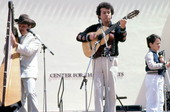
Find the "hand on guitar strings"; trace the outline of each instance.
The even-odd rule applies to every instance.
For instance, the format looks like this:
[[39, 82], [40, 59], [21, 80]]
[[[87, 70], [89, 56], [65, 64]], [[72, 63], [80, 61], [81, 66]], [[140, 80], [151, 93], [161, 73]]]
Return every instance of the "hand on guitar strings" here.
[[[99, 35], [96, 35], [96, 34], [92, 32], [88, 34], [88, 37], [91, 41], [97, 39]], [[109, 33], [109, 38], [113, 39], [114, 37], [114, 31], [113, 31]], [[100, 41], [103, 37], [103, 35], [101, 39], [99, 39]]]
[[98, 36], [94, 33], [92, 32], [88, 34], [88, 38], [91, 40], [95, 40], [97, 37]]

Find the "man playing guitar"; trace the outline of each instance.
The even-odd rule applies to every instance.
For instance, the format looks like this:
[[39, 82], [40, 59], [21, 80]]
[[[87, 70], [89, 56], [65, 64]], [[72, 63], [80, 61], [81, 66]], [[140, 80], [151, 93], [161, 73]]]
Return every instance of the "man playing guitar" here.
[[[127, 36], [126, 29], [126, 20], [124, 19], [120, 20], [118, 25], [111, 31], [105, 36], [104, 34], [102, 35], [103, 30], [107, 29], [114, 25], [111, 21], [114, 10], [111, 4], [106, 2], [102, 2], [97, 6], [96, 13], [100, 22], [96, 24], [94, 24], [85, 29], [85, 31], [79, 33], [76, 38], [78, 42], [79, 41], [83, 43], [81, 44], [87, 43], [90, 47], [90, 49], [94, 52], [86, 55], [88, 57], [93, 57], [93, 67], [94, 83], [94, 87], [95, 107], [95, 112], [104, 112], [102, 111], [109, 112], [116, 112], [116, 99], [115, 84], [118, 71], [117, 55], [118, 56], [119, 55], [118, 48], [118, 43], [120, 42], [124, 42], [126, 39], [126, 34]], [[94, 44], [96, 44], [100, 47], [95, 50], [93, 46], [89, 45], [92, 41], [97, 40]], [[103, 97], [105, 97], [105, 105], [103, 109], [103, 106]], [[101, 43], [102, 39], [106, 39], [103, 44]], [[104, 91], [106, 92], [104, 94], [103, 90]], [[108, 37], [108, 39], [104, 38]], [[97, 33], [100, 32], [101, 34]]]

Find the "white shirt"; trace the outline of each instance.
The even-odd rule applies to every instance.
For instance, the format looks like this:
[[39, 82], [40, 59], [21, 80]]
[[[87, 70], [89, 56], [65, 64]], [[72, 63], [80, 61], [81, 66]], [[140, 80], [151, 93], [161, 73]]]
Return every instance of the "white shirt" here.
[[20, 44], [18, 44], [17, 52], [20, 53], [20, 57], [21, 71], [21, 78], [28, 78], [32, 77], [33, 78], [37, 78], [38, 72], [38, 66], [37, 57], [37, 53], [39, 49], [41, 44], [37, 38], [36, 40], [36, 36], [35, 38], [31, 33], [27, 33], [26, 35], [22, 36], [21, 35]]
[[154, 60], [153, 52], [150, 50], [149, 51], [146, 55], [145, 58], [145, 60], [149, 68], [150, 69], [154, 70], [161, 69], [163, 67], [163, 63], [156, 63]]

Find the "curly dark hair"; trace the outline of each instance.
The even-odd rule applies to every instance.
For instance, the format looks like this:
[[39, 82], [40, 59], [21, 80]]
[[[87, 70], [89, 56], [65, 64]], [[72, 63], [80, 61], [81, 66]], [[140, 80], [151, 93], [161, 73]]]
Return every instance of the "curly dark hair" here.
[[106, 2], [102, 2], [97, 6], [96, 13], [99, 17], [100, 15], [100, 9], [102, 8], [111, 9], [111, 14], [113, 15], [114, 14], [114, 10], [112, 5], [110, 3]]
[[148, 48], [150, 48], [149, 43], [153, 43], [152, 44], [154, 43], [156, 39], [160, 39], [161, 41], [161, 39], [158, 35], [154, 34], [152, 34], [146, 38]]

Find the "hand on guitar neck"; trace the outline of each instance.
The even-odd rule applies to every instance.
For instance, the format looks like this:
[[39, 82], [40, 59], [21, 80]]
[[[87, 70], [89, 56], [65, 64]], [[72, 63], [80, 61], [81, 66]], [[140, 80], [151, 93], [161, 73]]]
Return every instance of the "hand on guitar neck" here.
[[125, 29], [126, 25], [126, 21], [127, 23], [126, 19], [121, 19], [120, 21], [120, 25], [121, 29]]

